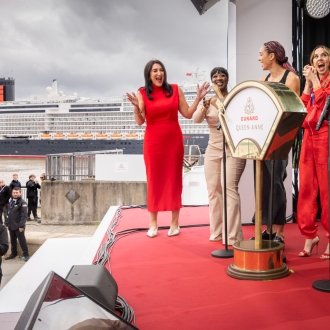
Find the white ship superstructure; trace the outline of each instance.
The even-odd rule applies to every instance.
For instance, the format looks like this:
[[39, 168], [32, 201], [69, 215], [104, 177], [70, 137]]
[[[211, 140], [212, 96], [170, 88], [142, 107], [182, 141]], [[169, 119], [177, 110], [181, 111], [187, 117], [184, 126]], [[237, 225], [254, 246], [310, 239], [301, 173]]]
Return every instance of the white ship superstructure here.
[[[76, 93], [68, 97], [62, 92], [57, 92], [57, 83], [55, 79], [51, 87], [46, 87], [46, 95], [32, 95], [29, 101], [9, 101], [0, 103], [0, 155], [21, 153], [17, 150], [13, 153], [8, 149], [13, 146], [29, 142], [34, 146], [32, 155], [46, 152], [47, 148], [39, 151], [36, 142], [47, 141], [56, 141], [65, 140], [59, 144], [64, 145], [64, 141], [85, 141], [89, 140], [120, 141], [134, 140], [143, 141], [145, 125], [139, 126], [134, 122], [133, 107], [126, 97], [96, 98], [79, 97]], [[205, 149], [208, 138], [208, 128], [206, 122], [202, 124], [194, 124], [192, 119], [185, 119], [179, 113], [179, 121], [184, 137], [184, 141], [193, 144], [198, 144], [203, 141], [200, 147]], [[92, 145], [91, 150], [99, 149], [120, 148], [124, 145], [127, 153], [141, 153], [143, 143], [139, 143], [136, 150], [128, 150], [128, 144], [108, 143], [103, 145], [99, 143], [90, 144], [86, 143], [80, 144], [80, 150]], [[180, 84], [188, 103], [192, 103], [196, 95], [196, 84]], [[67, 148], [60, 148], [55, 142], [47, 144], [51, 147], [48, 153], [69, 152]], [[70, 150], [80, 143], [72, 144]]]

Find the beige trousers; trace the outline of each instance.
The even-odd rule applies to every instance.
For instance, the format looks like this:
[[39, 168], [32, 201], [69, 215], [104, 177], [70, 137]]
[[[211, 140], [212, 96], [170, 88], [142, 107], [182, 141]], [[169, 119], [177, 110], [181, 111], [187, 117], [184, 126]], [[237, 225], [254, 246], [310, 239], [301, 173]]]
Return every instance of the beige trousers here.
[[[222, 240], [225, 245], [224, 226], [223, 221], [224, 217], [223, 200], [222, 188], [223, 184], [223, 161], [222, 163], [223, 153], [222, 149], [209, 144], [206, 151], [205, 156], [204, 168], [207, 185], [209, 202], [210, 230], [210, 240]], [[229, 149], [226, 147], [226, 161], [227, 209], [227, 230], [228, 244], [231, 245], [237, 241], [243, 240], [243, 236], [241, 220], [240, 196], [238, 192], [238, 184], [246, 164], [246, 160], [232, 157]]]

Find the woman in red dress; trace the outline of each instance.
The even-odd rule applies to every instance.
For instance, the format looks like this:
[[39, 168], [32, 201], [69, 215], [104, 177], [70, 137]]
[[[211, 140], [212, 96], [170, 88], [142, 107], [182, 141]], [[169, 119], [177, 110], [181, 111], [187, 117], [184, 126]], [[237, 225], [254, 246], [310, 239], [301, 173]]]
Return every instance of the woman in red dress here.
[[144, 138], [144, 159], [146, 167], [147, 183], [147, 204], [150, 217], [150, 228], [146, 236], [153, 237], [158, 235], [157, 215], [159, 211], [172, 211], [172, 220], [170, 228], [168, 232], [168, 236], [173, 236], [178, 235], [180, 230], [179, 223], [179, 212], [181, 207], [182, 181], [182, 170], [184, 153], [183, 142], [183, 138], [178, 119], [178, 110], [184, 118], [191, 118], [196, 109], [198, 104], [209, 91], [209, 83], [204, 83], [200, 86], [197, 86], [197, 92], [196, 99], [190, 107], [187, 103], [183, 91], [176, 85], [167, 83], [167, 75], [164, 65], [158, 60], [151, 60], [146, 65], [144, 70], [145, 86], [139, 89], [136, 94], [131, 94], [127, 93], [127, 97], [134, 107], [134, 118], [137, 124], [141, 125], [146, 122], [146, 130]]
[[[320, 239], [318, 235], [318, 226], [316, 223], [316, 217], [318, 208], [316, 199], [319, 191], [322, 212], [321, 215], [321, 223], [326, 231], [326, 236], [329, 237], [328, 172], [328, 122], [325, 120], [319, 130], [316, 130], [316, 126], [325, 105], [326, 100], [330, 93], [330, 49], [322, 45], [316, 47], [312, 52], [310, 58], [310, 65], [306, 65], [303, 70], [303, 74], [307, 80], [301, 98], [307, 109], [308, 113], [303, 124], [304, 129], [304, 133], [301, 151], [299, 169], [299, 193], [297, 209], [297, 221], [302, 235], [306, 237], [304, 248], [299, 254], [300, 257], [309, 257], [314, 247], [318, 245]], [[321, 259], [330, 259], [329, 242], [325, 251], [321, 256]]]

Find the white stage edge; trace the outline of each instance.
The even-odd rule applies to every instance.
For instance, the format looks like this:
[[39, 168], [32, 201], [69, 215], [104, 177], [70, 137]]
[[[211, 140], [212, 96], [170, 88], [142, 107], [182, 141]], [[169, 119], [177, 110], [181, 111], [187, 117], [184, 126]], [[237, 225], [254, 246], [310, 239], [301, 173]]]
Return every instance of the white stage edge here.
[[74, 238], [56, 238], [48, 239], [24, 265], [5, 286], [0, 292], [0, 329], [6, 329], [1, 320], [1, 314], [8, 313], [19, 313], [23, 311], [29, 299], [38, 286], [51, 271], [53, 271], [62, 277], [65, 278], [73, 265], [90, 265], [92, 263], [111, 221], [119, 206], [111, 206], [92, 237]]

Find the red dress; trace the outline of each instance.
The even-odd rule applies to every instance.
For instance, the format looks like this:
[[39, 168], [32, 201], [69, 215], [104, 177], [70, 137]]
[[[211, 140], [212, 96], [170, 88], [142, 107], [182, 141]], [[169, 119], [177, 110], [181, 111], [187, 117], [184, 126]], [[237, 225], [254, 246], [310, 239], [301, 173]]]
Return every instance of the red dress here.
[[146, 167], [147, 185], [147, 204], [149, 212], [168, 211], [180, 210], [181, 206], [183, 159], [184, 154], [183, 139], [182, 132], [178, 120], [179, 98], [178, 89], [178, 85], [171, 85], [173, 89], [173, 93], [171, 97], [166, 97], [162, 88], [153, 85], [152, 100], [148, 99], [144, 88], [139, 89], [145, 103], [146, 129], [144, 140], [144, 159]]

